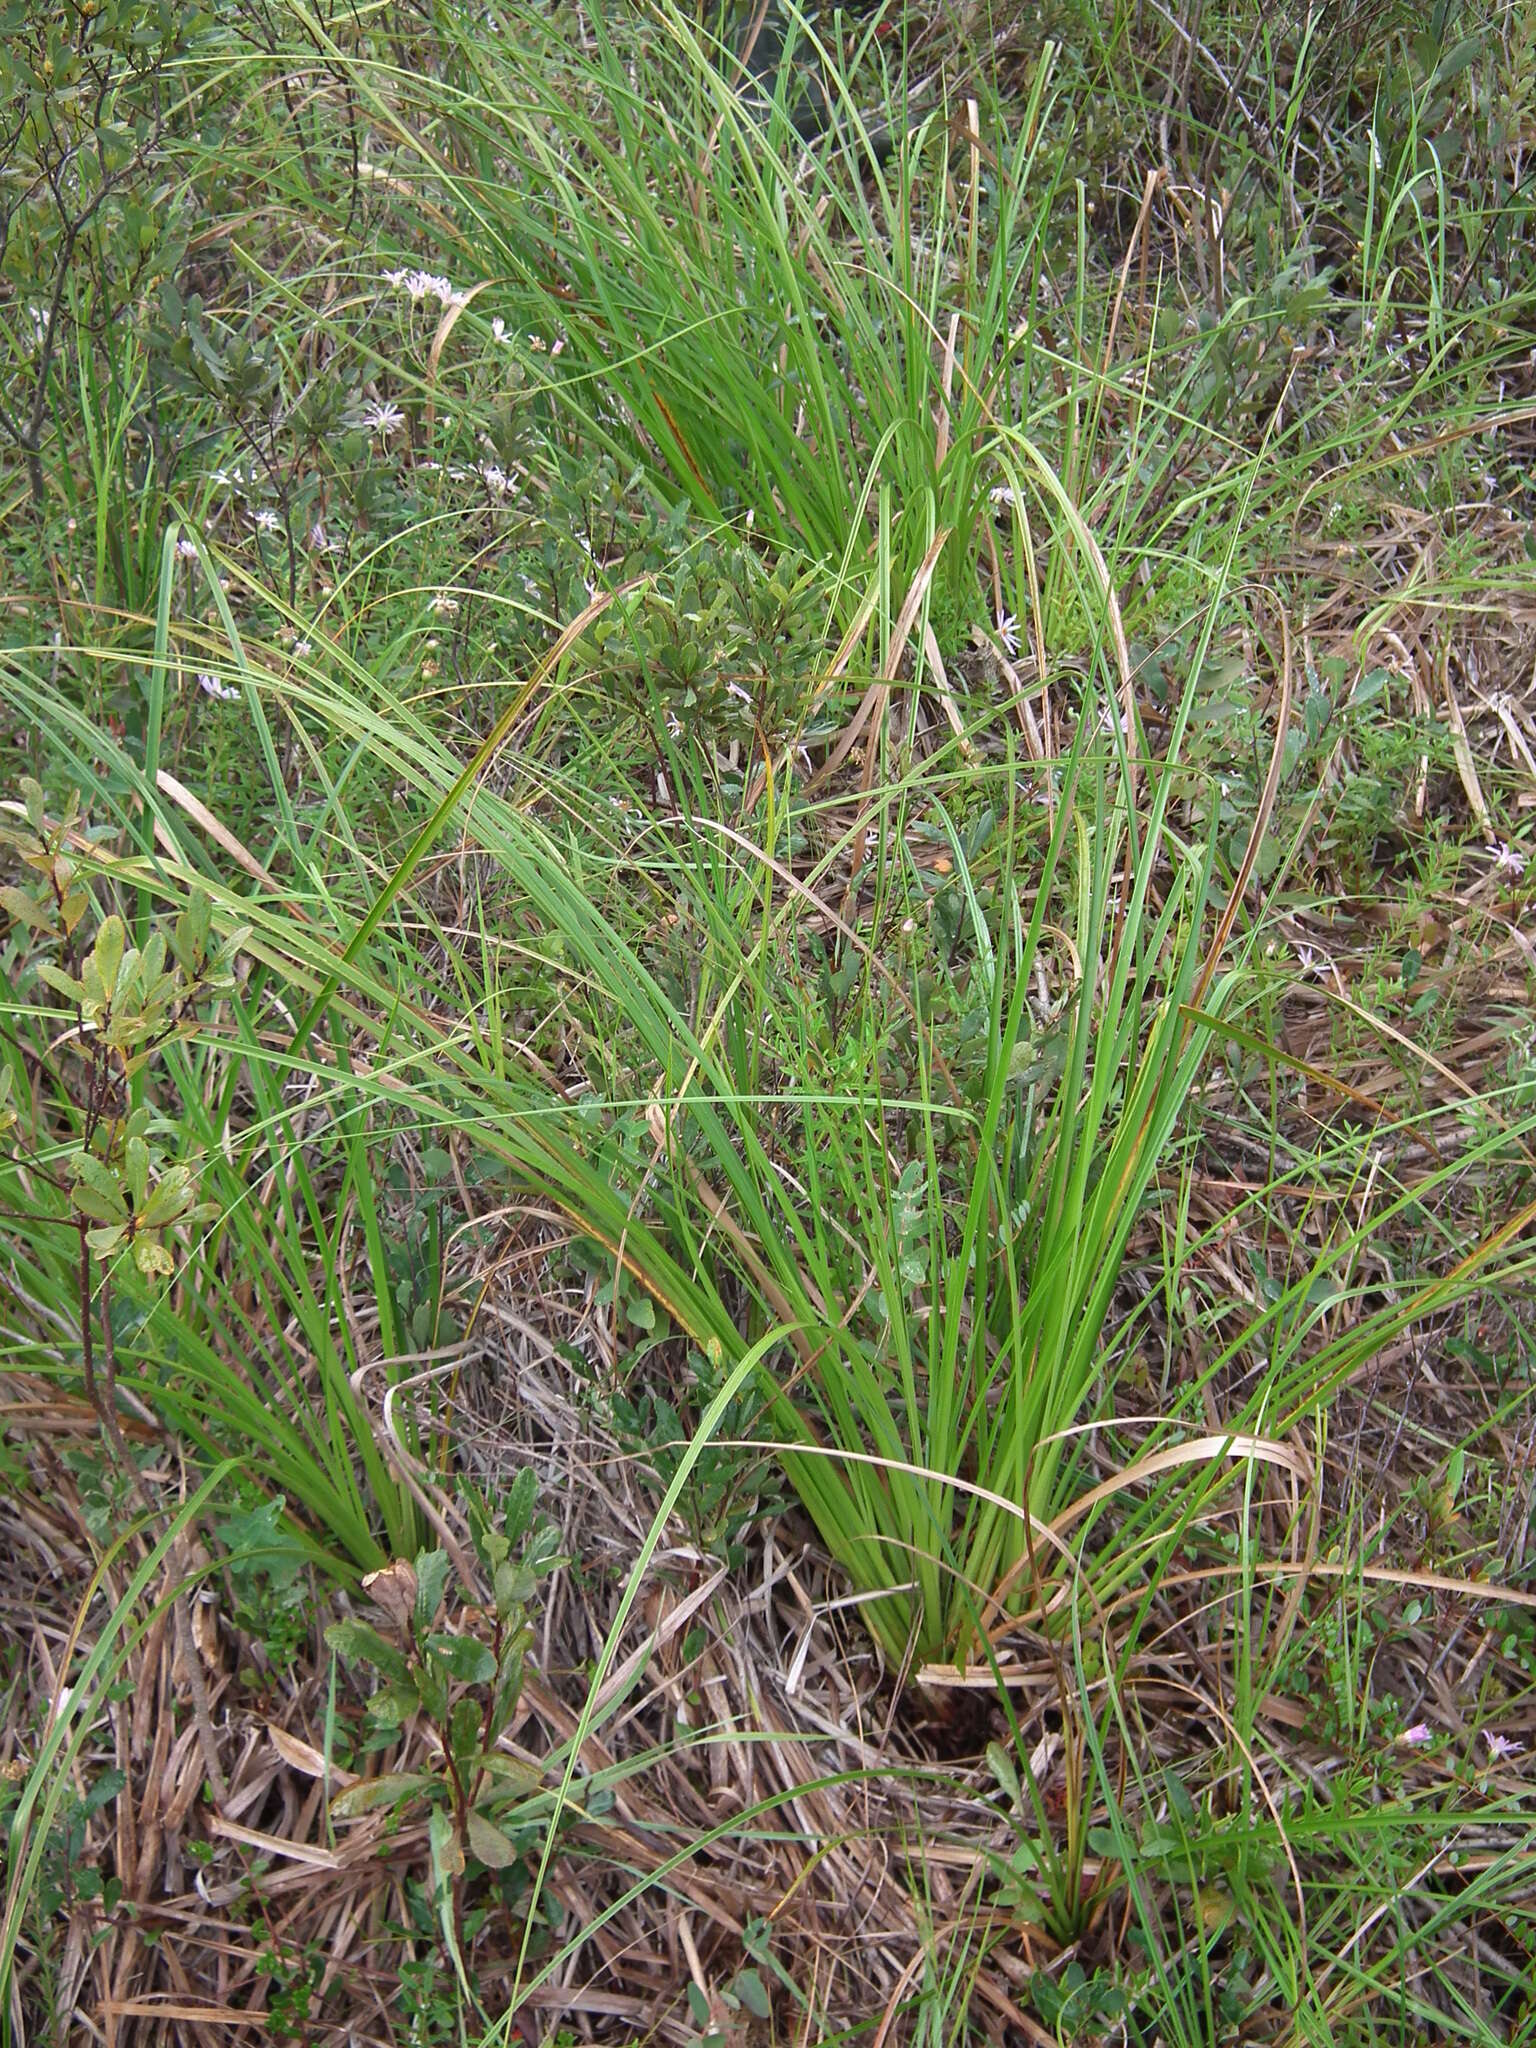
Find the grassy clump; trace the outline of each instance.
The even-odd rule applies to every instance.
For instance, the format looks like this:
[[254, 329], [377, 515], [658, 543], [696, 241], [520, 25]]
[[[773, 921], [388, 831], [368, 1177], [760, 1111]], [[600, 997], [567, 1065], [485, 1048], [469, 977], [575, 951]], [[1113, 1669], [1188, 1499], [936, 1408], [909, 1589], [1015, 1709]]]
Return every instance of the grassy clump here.
[[1205, 2042], [1525, 2039], [1531, 1954], [1524, 1762], [1533, 1656], [1519, 1448], [1529, 1434], [1533, 1123], [1525, 816], [1531, 796], [1529, 32], [1508, 8], [1302, 19], [1071, 5], [1025, 21], [786, 15], [753, 61], [752, 25], [657, 6], [579, 20], [532, 6], [415, 15], [70, 2], [8, 37], [3, 510], [7, 812], [3, 1146], [9, 1519], [3, 2029], [367, 2028], [394, 2040], [986, 2034]]

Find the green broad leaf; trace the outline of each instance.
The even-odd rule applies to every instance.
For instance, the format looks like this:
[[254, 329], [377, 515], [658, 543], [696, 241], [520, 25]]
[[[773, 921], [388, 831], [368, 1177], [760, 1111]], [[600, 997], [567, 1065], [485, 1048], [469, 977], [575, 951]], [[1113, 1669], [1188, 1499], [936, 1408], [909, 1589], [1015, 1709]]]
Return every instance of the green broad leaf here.
[[416, 1772], [397, 1772], [360, 1780], [335, 1794], [330, 1803], [330, 1813], [334, 1819], [349, 1819], [397, 1805], [403, 1801], [433, 1788], [438, 1781], [429, 1774]]
[[1192, 1798], [1182, 1780], [1166, 1769], [1162, 1774], [1164, 1788], [1171, 1812], [1184, 1824], [1191, 1825], [1196, 1822], [1196, 1809]]
[[449, 1750], [456, 1763], [462, 1767], [465, 1760], [473, 1756], [479, 1744], [483, 1722], [483, 1709], [481, 1700], [472, 1695], [464, 1695], [456, 1702], [450, 1714], [449, 1731]]
[[85, 985], [46, 960], [37, 964], [36, 972], [39, 979], [78, 1006], [83, 1006], [88, 999]]
[[473, 1766], [495, 1781], [498, 1786], [520, 1795], [530, 1795], [539, 1790], [543, 1782], [543, 1774], [540, 1769], [501, 1750], [494, 1749], [476, 1754], [471, 1760]]
[[355, 1617], [350, 1617], [330, 1625], [325, 1632], [325, 1641], [337, 1654], [348, 1660], [370, 1664], [387, 1677], [398, 1682], [406, 1682], [409, 1676], [407, 1660], [400, 1650], [369, 1624]]
[[179, 1163], [167, 1168], [143, 1207], [139, 1220], [144, 1227], [155, 1229], [163, 1228], [180, 1219], [193, 1204], [196, 1192], [196, 1184], [192, 1167]]
[[464, 1871], [465, 1864], [465, 1849], [453, 1817], [447, 1808], [439, 1806], [434, 1808], [429, 1820], [429, 1839], [435, 1883], [445, 1888]]
[[138, 1211], [144, 1208], [148, 1187], [150, 1164], [149, 1150], [143, 1138], [135, 1135], [129, 1138], [124, 1148], [123, 1171], [134, 1211]]
[[493, 1677], [496, 1669], [496, 1660], [489, 1646], [472, 1637], [439, 1632], [427, 1637], [426, 1649], [453, 1679], [463, 1684], [483, 1684]]
[[465, 1862], [464, 1847], [451, 1814], [445, 1807], [437, 1806], [429, 1816], [429, 1838], [438, 1918], [445, 1946], [453, 1962], [456, 1975], [467, 1999], [473, 2002], [474, 1995], [469, 1982], [459, 1946], [454, 1908], [454, 1880], [462, 1874]]
[[532, 1468], [524, 1468], [515, 1477], [506, 1493], [503, 1516], [503, 1526], [509, 1549], [519, 1543], [531, 1524], [536, 1500], [537, 1480]]
[[170, 1278], [176, 1269], [174, 1258], [161, 1239], [154, 1235], [136, 1234], [133, 1240], [133, 1261], [140, 1273], [147, 1279]]
[[28, 891], [14, 886], [0, 887], [0, 908], [6, 911], [14, 921], [36, 931], [47, 932], [52, 926], [51, 906], [41, 902]]
[[120, 1229], [127, 1228], [127, 1208], [119, 1201], [115, 1203], [90, 1189], [77, 1186], [72, 1192], [72, 1204], [79, 1213], [96, 1221]]
[[[164, 933], [157, 928], [150, 934], [137, 961], [137, 979], [145, 996], [162, 1000], [169, 995], [169, 983], [165, 973], [167, 947]], [[161, 988], [156, 988], [157, 983], [166, 984]]]
[[527, 1596], [526, 1588], [531, 1590], [528, 1576], [520, 1565], [505, 1556], [493, 1568], [493, 1596], [496, 1610], [502, 1621], [508, 1619]]
[[1012, 1757], [1003, 1744], [994, 1740], [987, 1745], [986, 1761], [998, 1785], [1012, 1805], [1022, 1813], [1023, 1809], [1023, 1798], [1022, 1789]]
[[75, 1204], [84, 1214], [95, 1216], [105, 1222], [127, 1221], [129, 1209], [118, 1173], [90, 1152], [81, 1150], [69, 1160], [69, 1168], [77, 1183], [72, 1193]]
[[60, 905], [60, 917], [67, 935], [73, 933], [91, 903], [89, 892], [83, 888], [74, 888], [65, 894]]
[[191, 894], [187, 908], [175, 922], [175, 951], [184, 969], [194, 976], [200, 971], [206, 956], [211, 927], [212, 906], [207, 891], [197, 886]]
[[367, 1710], [370, 1717], [380, 1728], [399, 1728], [421, 1705], [421, 1695], [415, 1680], [409, 1679], [387, 1682], [369, 1700]]
[[481, 1863], [491, 1869], [509, 1868], [518, 1861], [519, 1853], [514, 1843], [497, 1825], [477, 1809], [471, 1809], [467, 1821], [467, 1836], [469, 1852]]
[[417, 1585], [413, 1614], [414, 1627], [419, 1634], [430, 1629], [442, 1605], [450, 1570], [450, 1560], [445, 1550], [424, 1550], [418, 1553], [415, 1562]]
[[765, 2021], [770, 2019], [772, 2011], [771, 2000], [758, 1972], [749, 1968], [739, 1973], [735, 1981], [734, 1989], [742, 2004], [753, 2017]]
[[110, 1003], [117, 990], [126, 950], [126, 932], [122, 920], [114, 913], [103, 920], [98, 932], [89, 963], [97, 978], [103, 998]]
[[419, 1662], [413, 1675], [418, 1690], [421, 1709], [434, 1724], [441, 1727], [449, 1714], [450, 1676], [441, 1660], [428, 1652]]

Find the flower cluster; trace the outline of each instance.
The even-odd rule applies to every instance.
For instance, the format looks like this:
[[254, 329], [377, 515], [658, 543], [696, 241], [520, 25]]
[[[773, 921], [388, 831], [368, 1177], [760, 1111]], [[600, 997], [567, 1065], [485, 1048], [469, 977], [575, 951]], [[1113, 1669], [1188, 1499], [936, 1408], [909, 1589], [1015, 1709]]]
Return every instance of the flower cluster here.
[[389, 271], [385, 274], [385, 281], [394, 288], [407, 293], [413, 305], [429, 298], [435, 298], [444, 310], [463, 302], [465, 295], [459, 292], [446, 277], [420, 270], [402, 268]]

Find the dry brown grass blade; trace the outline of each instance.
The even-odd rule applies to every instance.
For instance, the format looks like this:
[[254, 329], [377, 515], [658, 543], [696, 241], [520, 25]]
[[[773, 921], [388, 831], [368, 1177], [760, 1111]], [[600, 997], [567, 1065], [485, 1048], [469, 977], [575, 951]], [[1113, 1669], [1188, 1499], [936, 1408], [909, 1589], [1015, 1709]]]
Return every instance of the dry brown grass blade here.
[[309, 921], [303, 906], [294, 900], [291, 891], [284, 892], [275, 878], [232, 832], [190, 791], [169, 771], [160, 768], [157, 772], [157, 787], [174, 801], [200, 829], [234, 860], [241, 869], [277, 897], [281, 896], [286, 911], [302, 922]]
[[[1235, 1432], [1231, 1436], [1209, 1435], [1147, 1454], [1076, 1498], [1047, 1525], [1049, 1538], [1076, 1565], [1075, 1555], [1065, 1546], [1065, 1533], [1096, 1507], [1143, 1481], [1186, 1466], [1219, 1462], [1227, 1457], [1259, 1461], [1286, 1469], [1310, 1485], [1315, 1473], [1308, 1454], [1278, 1441]], [[981, 1618], [981, 1626], [996, 1639], [1016, 1625], [1015, 1618], [1003, 1613], [1003, 1603], [1030, 1569], [1032, 1560], [1025, 1556], [1012, 1567], [988, 1597], [988, 1605]], [[1064, 1586], [1046, 1607], [1047, 1614], [1058, 1608], [1067, 1595]], [[1043, 1526], [1030, 1517], [1036, 1532]]]
[[1190, 1464], [1215, 1463], [1227, 1458], [1253, 1460], [1284, 1468], [1308, 1486], [1315, 1482], [1315, 1469], [1308, 1453], [1277, 1440], [1239, 1433], [1208, 1436], [1145, 1454], [1123, 1470], [1086, 1491], [1053, 1518], [1050, 1528], [1059, 1536], [1097, 1506], [1132, 1486]]
[[1436, 661], [1438, 685], [1448, 713], [1454, 756], [1459, 777], [1477, 828], [1487, 841], [1495, 837], [1492, 815], [1479, 780], [1463, 713], [1451, 681], [1450, 667], [1451, 643], [1448, 633], [1442, 641]]
[[464, 311], [472, 301], [495, 280], [483, 280], [461, 293], [455, 293], [444, 309], [438, 322], [429, 351], [425, 413], [425, 426], [429, 436], [435, 423], [436, 383], [440, 360], [447, 342]]
[[958, 745], [962, 758], [972, 762], [977, 758], [975, 747], [968, 736], [951, 688], [938, 642], [930, 624], [924, 622], [923, 637], [925, 658], [934, 680], [934, 689], [942, 710]]
[[291, 1840], [229, 1821], [215, 1814], [209, 1821], [209, 1834], [258, 1850], [260, 1854], [322, 1870], [335, 1871], [345, 1868], [350, 1859], [345, 1853], [320, 1846]]
[[103, 2014], [109, 2024], [120, 2018], [137, 2018], [186, 2021], [200, 2025], [248, 2026], [267, 2022], [268, 2014], [265, 2008], [246, 2009], [192, 2001], [183, 2002], [170, 1995], [151, 1995], [109, 1999], [103, 2003]]

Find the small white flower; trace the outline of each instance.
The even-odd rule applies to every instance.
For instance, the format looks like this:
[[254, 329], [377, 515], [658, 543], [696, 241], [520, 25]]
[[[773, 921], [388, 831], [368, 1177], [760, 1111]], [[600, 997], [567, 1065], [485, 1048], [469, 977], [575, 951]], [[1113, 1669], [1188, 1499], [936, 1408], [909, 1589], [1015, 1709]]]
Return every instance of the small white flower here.
[[240, 686], [226, 684], [217, 675], [206, 672], [200, 672], [197, 677], [198, 686], [206, 694], [221, 701], [238, 701], [242, 694]]
[[1322, 978], [1330, 971], [1331, 963], [1325, 955], [1305, 944], [1299, 944], [1297, 950], [1297, 960], [1302, 973], [1308, 977]]
[[501, 316], [497, 316], [492, 319], [491, 330], [493, 340], [499, 344], [505, 344], [509, 337], [505, 320]]
[[175, 549], [176, 555], [180, 558], [188, 560], [197, 560], [199, 556], [199, 551], [195, 542], [191, 538], [183, 537], [177, 540]]
[[257, 509], [253, 514], [254, 526], [263, 533], [274, 534], [281, 530], [281, 522], [277, 514], [269, 508], [263, 507]]
[[292, 652], [295, 659], [304, 660], [312, 654], [312, 644], [306, 639], [301, 639], [295, 642]]
[[445, 310], [460, 301], [461, 297], [447, 277], [419, 270], [394, 270], [386, 273], [386, 281], [397, 290], [403, 290], [414, 304], [429, 298], [436, 298]]
[[1485, 849], [1493, 859], [1495, 872], [1508, 873], [1517, 878], [1524, 874], [1527, 864], [1527, 858], [1524, 853], [1501, 841]]
[[1015, 506], [1022, 510], [1024, 506], [1023, 494], [1011, 486], [1001, 485], [992, 488], [989, 492], [989, 502], [994, 506]]
[[1000, 611], [997, 617], [996, 628], [999, 641], [1005, 652], [1010, 657], [1017, 655], [1019, 648], [1018, 620], [1010, 613]]
[[327, 552], [333, 550], [334, 544], [328, 537], [322, 522], [317, 520], [311, 526], [308, 539], [311, 550], [317, 552]]
[[510, 487], [510, 480], [506, 473], [497, 465], [488, 463], [480, 465], [480, 476], [490, 490], [497, 496], [505, 496]]
[[528, 347], [535, 352], [546, 352], [548, 345], [543, 338], [535, 334], [529, 334], [528, 339]]
[[450, 616], [458, 612], [460, 607], [457, 599], [445, 593], [440, 593], [431, 600], [429, 609], [439, 615]]
[[361, 423], [369, 431], [387, 437], [396, 431], [404, 422], [405, 415], [399, 407], [388, 401], [369, 400], [362, 408]]

